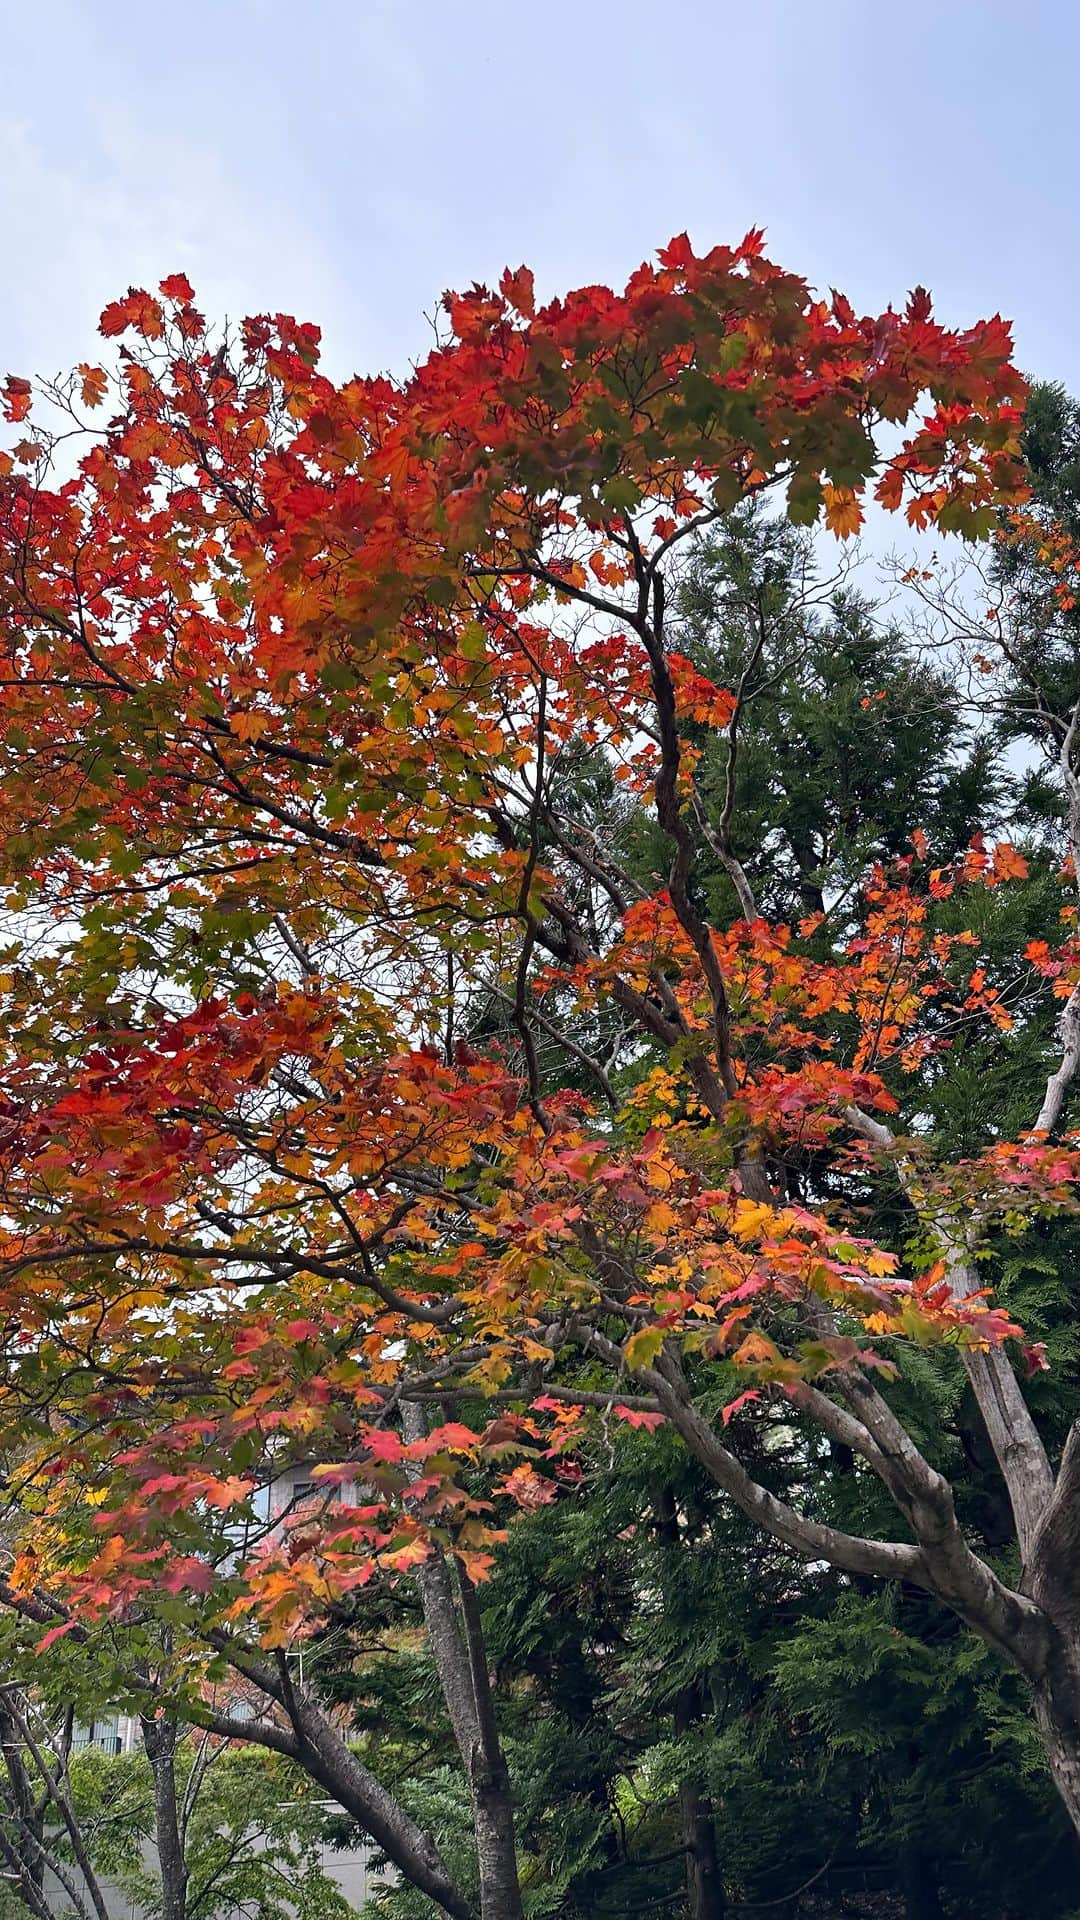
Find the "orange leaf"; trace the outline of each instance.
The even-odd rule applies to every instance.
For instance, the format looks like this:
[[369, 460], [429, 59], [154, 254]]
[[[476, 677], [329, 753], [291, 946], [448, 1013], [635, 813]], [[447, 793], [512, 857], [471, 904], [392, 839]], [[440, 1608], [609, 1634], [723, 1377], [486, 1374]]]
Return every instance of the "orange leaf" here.
[[826, 482], [823, 488], [826, 526], [839, 538], [845, 539], [857, 533], [863, 521], [862, 509], [854, 491], [848, 487], [836, 487]]

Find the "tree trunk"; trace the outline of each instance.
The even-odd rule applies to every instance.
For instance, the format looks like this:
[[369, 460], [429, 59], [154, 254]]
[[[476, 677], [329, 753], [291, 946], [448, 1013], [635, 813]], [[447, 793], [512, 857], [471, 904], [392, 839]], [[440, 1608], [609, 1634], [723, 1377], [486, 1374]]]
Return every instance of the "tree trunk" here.
[[[686, 1852], [687, 1907], [689, 1920], [725, 1920], [726, 1897], [717, 1854], [712, 1802], [696, 1776], [690, 1773], [681, 1782], [677, 1793], [682, 1837]], [[679, 1545], [678, 1511], [673, 1490], [667, 1484], [659, 1486], [654, 1497], [654, 1522], [658, 1536], [668, 1553], [677, 1552]], [[681, 1690], [675, 1699], [673, 1717], [676, 1734], [687, 1734], [702, 1717], [702, 1700], [700, 1687], [692, 1683]]]
[[1046, 1664], [1035, 1685], [1035, 1713], [1052, 1776], [1075, 1829], [1080, 1836], [1080, 1423], [1074, 1422], [1065, 1446], [1053, 1494], [1037, 1530], [1025, 1570], [1024, 1589], [1044, 1611], [1053, 1631]]
[[6, 1711], [0, 1710], [0, 1750], [3, 1754], [8, 1777], [19, 1861], [20, 1883], [31, 1896], [40, 1896], [44, 1878], [44, 1810], [37, 1806], [14, 1721]]
[[1035, 1693], [1035, 1712], [1050, 1770], [1061, 1799], [1076, 1831], [1080, 1837], [1080, 1671], [1064, 1663]]
[[499, 1734], [478, 1597], [464, 1566], [457, 1560], [455, 1567], [463, 1630], [463, 1640], [474, 1711], [474, 1735], [469, 1767], [480, 1883], [482, 1920], [524, 1920], [518, 1873], [513, 1800], [510, 1777]]
[[711, 1799], [700, 1790], [697, 1780], [689, 1778], [682, 1782], [679, 1791], [679, 1805], [683, 1836], [687, 1852], [687, 1901], [689, 1920], [726, 1920], [726, 1897], [717, 1857], [715, 1829]]
[[904, 1900], [904, 1920], [944, 1920], [936, 1868], [922, 1849], [909, 1841], [902, 1849], [899, 1862], [899, 1881]]
[[155, 1839], [161, 1878], [161, 1920], [186, 1920], [188, 1872], [179, 1818], [175, 1765], [177, 1726], [175, 1722], [162, 1718], [142, 1718], [141, 1725], [144, 1747], [152, 1774], [155, 1822]]
[[[501, 1745], [478, 1597], [464, 1565], [454, 1557], [454, 1585], [447, 1556], [435, 1548], [416, 1572], [428, 1636], [450, 1721], [470, 1789], [480, 1890], [481, 1920], [525, 1920], [518, 1877], [513, 1801], [509, 1773]], [[419, 1403], [405, 1402], [402, 1409], [402, 1430], [411, 1442], [427, 1433], [427, 1417]]]
[[475, 1909], [453, 1882], [438, 1851], [433, 1834], [419, 1830], [395, 1800], [367, 1770], [328, 1720], [298, 1688], [293, 1694], [290, 1716], [299, 1739], [298, 1760], [311, 1777], [319, 1781], [397, 1866], [406, 1880], [429, 1898], [434, 1908], [456, 1920], [475, 1920]]
[[301, 1686], [293, 1683], [285, 1656], [278, 1654], [272, 1667], [245, 1648], [238, 1653], [227, 1636], [211, 1632], [208, 1643], [223, 1651], [236, 1671], [280, 1708], [288, 1723], [287, 1730], [270, 1717], [238, 1724], [225, 1715], [207, 1715], [205, 1725], [227, 1737], [253, 1741], [273, 1751], [286, 1754], [327, 1791], [398, 1868], [403, 1878], [431, 1901], [433, 1908], [455, 1920], [476, 1920], [475, 1906], [456, 1886], [441, 1857], [433, 1834], [420, 1828], [392, 1792], [377, 1779], [349, 1747], [330, 1718]]
[[[682, 1835], [686, 1851], [687, 1903], [689, 1920], [723, 1920], [726, 1913], [726, 1897], [717, 1857], [715, 1827], [711, 1800], [696, 1776], [688, 1774], [680, 1784], [678, 1798]], [[674, 1721], [676, 1733], [688, 1733], [703, 1716], [700, 1689], [692, 1684], [681, 1691], [675, 1702]]]
[[481, 1920], [524, 1920], [518, 1878], [509, 1773], [501, 1757], [489, 1765], [478, 1746], [475, 1750], [470, 1781], [473, 1806], [475, 1839], [480, 1883]]

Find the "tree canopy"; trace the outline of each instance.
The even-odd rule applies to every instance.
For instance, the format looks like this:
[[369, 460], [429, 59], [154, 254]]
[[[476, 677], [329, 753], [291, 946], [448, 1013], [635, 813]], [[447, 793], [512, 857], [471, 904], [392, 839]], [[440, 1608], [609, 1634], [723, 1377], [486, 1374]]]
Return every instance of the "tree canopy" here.
[[[799, 527], [856, 533], [867, 496], [946, 536], [1030, 527], [1021, 381], [1001, 319], [945, 330], [925, 294], [869, 319], [770, 263], [755, 235], [698, 257], [683, 236], [616, 293], [592, 286], [538, 308], [526, 269], [444, 301], [445, 332], [408, 380], [325, 378], [315, 329], [275, 315], [211, 333], [182, 274], [105, 309], [116, 360], [41, 387], [8, 378], [11, 448], [0, 464], [0, 859], [9, 923], [0, 992], [2, 1428], [20, 1537], [5, 1591], [15, 1613], [78, 1647], [123, 1624], [115, 1687], [227, 1736], [240, 1730], [219, 1694], [229, 1673], [265, 1703], [245, 1734], [296, 1759], [393, 1859], [408, 1886], [455, 1919], [516, 1920], [525, 1910], [509, 1729], [486, 1644], [497, 1623], [483, 1591], [542, 1509], [580, 1500], [598, 1423], [617, 1459], [658, 1433], [678, 1454], [650, 1507], [665, 1621], [700, 1555], [675, 1483], [690, 1462], [723, 1526], [751, 1523], [794, 1580], [825, 1567], [869, 1636], [894, 1631], [866, 1583], [924, 1596], [1002, 1661], [1028, 1696], [1064, 1808], [1080, 1824], [1080, 1657], [1074, 1491], [1080, 1444], [1039, 1415], [1046, 1349], [992, 1290], [1011, 1241], [1061, 1231], [1078, 1170], [1066, 1113], [1080, 1042], [1074, 895], [1080, 839], [1074, 688], [1043, 650], [1018, 655], [1005, 619], [987, 625], [986, 672], [1051, 756], [1057, 828], [1021, 848], [1003, 830], [999, 740], [968, 723], [950, 670], [905, 653], [853, 592], [808, 593]], [[469, 1849], [461, 1862], [382, 1762], [347, 1745], [331, 1702], [293, 1671], [297, 1643], [418, 1606], [467, 1790]], [[712, 1786], [691, 1759], [706, 1693], [691, 1664], [670, 1697], [692, 1912], [721, 1912], [708, 1838]], [[1010, 1086], [998, 1115], [965, 1107], [964, 1087], [989, 1072]], [[772, 1685], [798, 1698], [789, 1652], [776, 1650]], [[302, 1467], [305, 1490], [280, 1511], [272, 1490]]]

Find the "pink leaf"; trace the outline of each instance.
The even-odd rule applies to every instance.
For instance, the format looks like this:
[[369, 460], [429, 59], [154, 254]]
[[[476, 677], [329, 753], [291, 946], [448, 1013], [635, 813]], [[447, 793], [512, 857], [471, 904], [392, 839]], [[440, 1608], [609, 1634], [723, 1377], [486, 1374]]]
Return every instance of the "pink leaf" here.
[[49, 1630], [37, 1644], [35, 1648], [35, 1653], [41, 1653], [47, 1650], [50, 1646], [73, 1630], [76, 1623], [72, 1621], [55, 1626]]
[[613, 1409], [615, 1416], [621, 1419], [634, 1428], [643, 1428], [651, 1432], [664, 1423], [664, 1416], [660, 1413], [637, 1409], [632, 1409], [622, 1405], [615, 1405]]
[[759, 1391], [751, 1389], [744, 1392], [722, 1409], [722, 1420], [725, 1427], [727, 1426], [734, 1415], [749, 1403], [760, 1400], [762, 1396]]

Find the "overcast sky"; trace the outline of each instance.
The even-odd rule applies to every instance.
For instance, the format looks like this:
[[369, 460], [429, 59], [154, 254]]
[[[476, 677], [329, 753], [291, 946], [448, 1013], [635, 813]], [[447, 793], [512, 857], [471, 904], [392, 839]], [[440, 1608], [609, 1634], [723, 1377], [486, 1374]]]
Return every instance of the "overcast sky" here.
[[518, 0], [179, 0], [171, 7], [105, 0], [13, 0], [4, 11], [0, 112], [0, 371], [44, 372], [92, 355], [98, 310], [127, 287], [186, 270], [209, 314], [283, 309], [320, 322], [332, 371], [402, 369], [427, 343], [423, 316], [440, 292], [527, 261], [545, 291], [620, 277], [684, 226], [702, 247], [764, 224], [773, 258], [875, 311], [919, 280], [931, 286], [943, 318], [961, 325], [998, 308], [1016, 321], [1021, 364], [1080, 387], [1077, 120], [1080, 113], [1080, 8], [1066, 0], [905, 0], [547, 0], [534, 6]]

